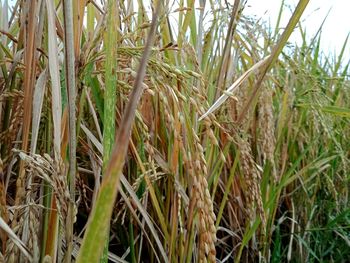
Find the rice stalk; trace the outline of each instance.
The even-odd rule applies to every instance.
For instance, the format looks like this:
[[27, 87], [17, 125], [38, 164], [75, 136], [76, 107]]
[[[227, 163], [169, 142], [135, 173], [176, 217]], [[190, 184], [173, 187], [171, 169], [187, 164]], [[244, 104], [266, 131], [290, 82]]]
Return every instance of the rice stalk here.
[[[75, 193], [76, 161], [76, 146], [77, 142], [76, 129], [76, 105], [75, 64], [75, 59], [73, 51], [74, 49], [74, 36], [78, 36], [78, 32], [73, 36], [73, 6], [72, 1], [64, 0], [63, 3], [64, 9], [63, 13], [64, 17], [65, 39], [65, 77], [67, 88], [68, 97], [69, 133], [69, 172], [68, 177], [70, 193], [70, 197], [72, 201], [69, 206], [68, 217], [66, 227], [66, 240], [67, 248], [65, 262], [70, 262], [73, 248], [73, 241], [75, 214], [73, 203], [75, 202]], [[83, 19], [83, 12], [80, 12], [78, 18]], [[75, 55], [79, 55], [76, 50]], [[85, 6], [84, 2], [81, 7]], [[78, 22], [74, 25], [80, 24]], [[80, 41], [76, 43], [80, 44]]]
[[[108, 222], [111, 216], [113, 205], [117, 192], [117, 187], [119, 182], [119, 178], [126, 153], [132, 124], [134, 119], [136, 107], [141, 95], [143, 89], [141, 84], [145, 74], [145, 69], [155, 32], [156, 24], [160, 5], [159, 2], [153, 17], [151, 30], [144, 54], [141, 61], [138, 74], [134, 84], [134, 88], [132, 93], [123, 118], [121, 124], [122, 129], [119, 130], [116, 140], [119, 144], [114, 149], [111, 155], [111, 158], [106, 169], [106, 174], [102, 184], [94, 207], [95, 211], [93, 209], [91, 220], [87, 229], [85, 235], [81, 249], [76, 262], [81, 262], [85, 259], [97, 262], [102, 253], [101, 247], [93, 252], [95, 245], [91, 239], [100, 237], [103, 241], [107, 229], [108, 231]], [[107, 219], [107, 222], [103, 224], [98, 220]], [[93, 223], [95, 219], [97, 223]]]

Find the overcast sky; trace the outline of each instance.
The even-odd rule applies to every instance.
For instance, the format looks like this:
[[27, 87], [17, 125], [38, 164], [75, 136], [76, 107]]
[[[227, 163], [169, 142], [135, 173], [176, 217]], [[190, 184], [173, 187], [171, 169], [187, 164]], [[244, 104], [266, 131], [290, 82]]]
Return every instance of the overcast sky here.
[[[313, 37], [319, 28], [327, 14], [330, 11], [323, 27], [321, 39], [321, 47], [324, 53], [339, 54], [346, 38], [350, 30], [350, 21], [349, 16], [350, 4], [350, 0], [310, 0], [310, 1], [302, 17], [303, 24], [309, 38]], [[271, 21], [271, 26], [275, 25], [282, 0], [248, 0], [245, 12], [250, 15], [254, 15], [258, 18], [262, 17], [266, 21]], [[283, 17], [283, 26], [285, 26], [291, 15], [290, 9], [286, 8]], [[291, 6], [293, 9], [297, 4], [299, 0], [285, 0], [285, 4]], [[301, 38], [298, 30], [289, 40], [296, 42]], [[345, 62], [348, 62], [350, 58], [350, 46], [349, 43], [346, 52]], [[235, 0], [229, 0], [233, 2]]]
[[[306, 27], [307, 35], [310, 38], [314, 36], [329, 11], [330, 12], [322, 30], [321, 47], [324, 53], [333, 54], [339, 54], [343, 44], [350, 30], [350, 21], [349, 16], [350, 4], [350, 0], [310, 0], [309, 4], [302, 17], [304, 27]], [[279, 10], [282, 0], [247, 0], [247, 6], [245, 10], [245, 14], [263, 18], [266, 21], [270, 21], [272, 26], [275, 25]], [[285, 26], [291, 15], [290, 8], [286, 7], [282, 19], [282, 26]], [[294, 8], [297, 4], [299, 0], [285, 0], [285, 5]], [[297, 30], [296, 33], [290, 37], [290, 41], [297, 42], [300, 40], [300, 35]], [[346, 50], [344, 62], [348, 62], [350, 59], [350, 43]], [[8, 0], [10, 5], [14, 3], [14, 0]], [[233, 3], [235, 0], [229, 0], [227, 1]]]

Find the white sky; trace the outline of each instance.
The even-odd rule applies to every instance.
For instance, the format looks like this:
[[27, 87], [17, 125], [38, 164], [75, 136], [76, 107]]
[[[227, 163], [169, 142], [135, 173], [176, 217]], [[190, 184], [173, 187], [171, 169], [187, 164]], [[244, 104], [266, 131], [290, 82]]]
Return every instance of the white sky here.
[[[339, 54], [347, 36], [350, 31], [350, 21], [349, 16], [350, 4], [350, 0], [310, 0], [310, 1], [302, 17], [303, 27], [306, 28], [307, 37], [312, 38], [316, 33], [329, 10], [330, 12], [328, 18], [327, 18], [323, 27], [321, 39], [321, 48], [325, 54]], [[276, 22], [279, 10], [282, 0], [247, 0], [247, 5], [245, 10], [245, 14], [261, 18], [266, 21], [270, 21], [273, 28]], [[282, 18], [282, 22], [281, 26], [285, 26], [291, 15], [291, 9], [287, 7], [284, 11]], [[294, 9], [298, 2], [298, 0], [285, 0], [285, 5]], [[300, 42], [300, 34], [298, 30], [290, 38], [290, 42]], [[347, 63], [350, 59], [350, 42], [348, 44], [343, 62]], [[13, 4], [14, 0], [8, 0], [9, 4]], [[235, 0], [229, 0], [227, 1], [233, 3]]]
[[[307, 37], [310, 39], [315, 35], [327, 14], [330, 11], [322, 30], [321, 41], [321, 48], [325, 54], [339, 54], [346, 38], [350, 31], [350, 21], [349, 16], [350, 4], [350, 0], [310, 0], [310, 1], [301, 19], [303, 22], [303, 27], [306, 28]], [[270, 21], [273, 28], [275, 25], [282, 0], [248, 0], [246, 8], [244, 12], [248, 15], [253, 15], [266, 21]], [[282, 26], [285, 26], [291, 15], [290, 8], [286, 7], [282, 16]], [[345, 57], [342, 61], [346, 63], [350, 60], [350, 43], [348, 43], [345, 53]], [[300, 41], [300, 34], [297, 29], [290, 39], [291, 42], [296, 42]], [[294, 8], [297, 4], [299, 0], [285, 0], [285, 5], [290, 6], [294, 11]], [[230, 0], [230, 2], [234, 2], [234, 0]]]

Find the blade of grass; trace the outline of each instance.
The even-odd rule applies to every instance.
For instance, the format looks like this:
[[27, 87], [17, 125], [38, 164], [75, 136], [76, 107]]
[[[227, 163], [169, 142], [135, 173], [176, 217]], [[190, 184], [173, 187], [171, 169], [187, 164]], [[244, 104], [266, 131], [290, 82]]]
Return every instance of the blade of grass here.
[[59, 156], [61, 151], [61, 116], [62, 112], [61, 99], [61, 90], [59, 70], [58, 51], [57, 41], [57, 37], [54, 18], [55, 17], [55, 13], [52, 1], [46, 0], [47, 11], [48, 23], [48, 52], [49, 70], [52, 89], [52, 113], [54, 129], [54, 153], [56, 160], [59, 160]]
[[207, 110], [205, 114], [202, 115], [199, 119], [199, 121], [203, 120], [206, 117], [211, 113], [212, 113], [216, 110], [231, 96], [232, 96], [234, 91], [248, 78], [257, 70], [266, 65], [266, 63], [270, 60], [270, 56], [267, 56], [267, 57], [263, 59], [254, 65], [238, 78], [224, 93], [224, 94], [219, 97], [211, 107]]
[[[158, 16], [160, 1], [158, 1], [157, 7], [152, 19], [152, 24], [148, 38], [138, 71], [138, 72], [130, 98], [125, 110], [116, 139], [116, 143], [114, 148], [104, 176], [96, 202], [91, 212], [86, 231], [81, 248], [78, 255], [77, 262], [99, 262], [104, 246], [109, 228], [109, 223], [112, 213], [113, 207], [117, 193], [120, 177], [128, 147], [128, 143], [130, 138], [132, 125], [134, 121], [136, 108], [142, 93], [143, 89], [142, 83], [146, 72], [147, 63], [154, 40]], [[168, 262], [166, 255], [162, 254], [165, 261]]]
[[[64, 0], [63, 3], [64, 27], [65, 28], [64, 32], [65, 36], [64, 38], [65, 50], [65, 75], [68, 97], [68, 107], [69, 123], [68, 127], [69, 131], [69, 172], [68, 176], [70, 195], [71, 201], [68, 208], [68, 216], [66, 224], [66, 241], [67, 249], [65, 258], [65, 262], [71, 262], [71, 256], [73, 248], [74, 217], [75, 187], [76, 165], [76, 146], [77, 142], [76, 135], [76, 108], [75, 102], [76, 100], [75, 73], [74, 39], [73, 28], [73, 9], [72, 0]], [[81, 19], [83, 19], [83, 15], [80, 15]]]
[[[25, 66], [24, 81], [24, 101], [23, 106], [24, 112], [23, 121], [22, 144], [22, 150], [27, 152], [28, 146], [29, 134], [31, 123], [32, 99], [33, 95], [33, 91], [35, 79], [35, 68], [36, 68], [34, 55], [35, 53], [36, 16], [36, 1], [32, 1], [24, 3], [26, 15], [26, 22], [23, 30], [25, 31], [27, 36], [24, 49], [24, 62]], [[25, 174], [23, 161], [21, 161], [19, 175], [16, 186], [17, 188], [15, 202], [16, 205], [19, 205], [21, 197], [24, 195], [24, 178]], [[17, 216], [15, 213], [15, 219]]]
[[[113, 143], [114, 145], [115, 131], [115, 118], [116, 92], [116, 84], [117, 78], [116, 74], [117, 70], [117, 39], [118, 37], [117, 32], [119, 21], [113, 21], [119, 17], [119, 13], [117, 3], [119, 1], [112, 0], [108, 0], [107, 25], [107, 29], [105, 37], [106, 52], [105, 73], [106, 85], [105, 89], [104, 104], [104, 116], [103, 125], [104, 129], [103, 134], [103, 148], [104, 152], [103, 157], [103, 171], [102, 173], [104, 177], [106, 173], [106, 168], [110, 159]], [[104, 251], [101, 260], [102, 263], [107, 263], [108, 259], [109, 235], [105, 238], [107, 238]]]
[[37, 144], [39, 129], [40, 120], [42, 109], [45, 90], [46, 84], [48, 77], [48, 71], [46, 68], [40, 75], [37, 81], [35, 88], [33, 97], [34, 97], [33, 103], [32, 130], [31, 152], [35, 154]]

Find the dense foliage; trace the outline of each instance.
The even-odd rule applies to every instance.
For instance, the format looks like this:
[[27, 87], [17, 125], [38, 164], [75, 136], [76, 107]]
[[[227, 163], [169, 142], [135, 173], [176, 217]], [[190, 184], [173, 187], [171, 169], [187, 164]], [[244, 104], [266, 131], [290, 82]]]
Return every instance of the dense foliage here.
[[[278, 21], [274, 29], [244, 15], [244, 1], [235, 0], [233, 6], [225, 1], [142, 1], [52, 0], [18, 1], [10, 8], [5, 0], [1, 5], [0, 63], [0, 262], [63, 262], [95, 260], [119, 262], [250, 262], [345, 262], [350, 259], [349, 159], [350, 155], [350, 98], [349, 65], [342, 60], [347, 41], [339, 57], [325, 56], [320, 49], [320, 33], [309, 40], [298, 21], [308, 1], [301, 0], [287, 26], [282, 30]], [[296, 46], [288, 45], [287, 40], [293, 30], [300, 32], [302, 43]], [[280, 16], [286, 15], [282, 1]]]

